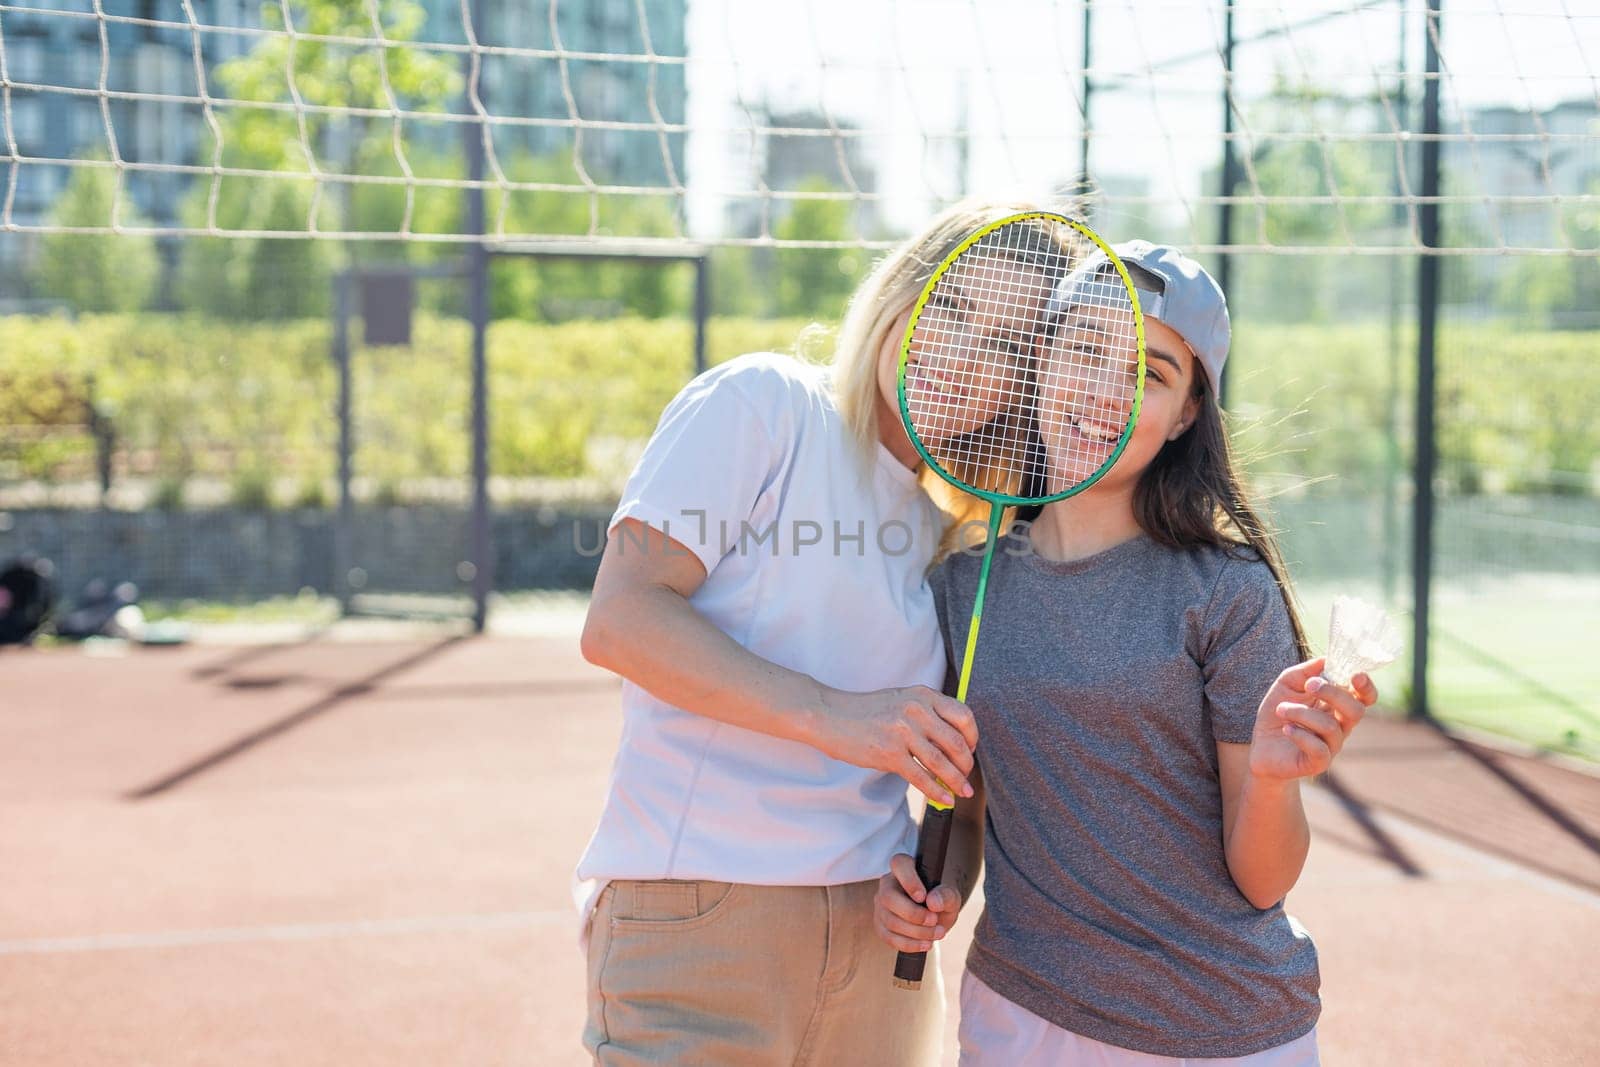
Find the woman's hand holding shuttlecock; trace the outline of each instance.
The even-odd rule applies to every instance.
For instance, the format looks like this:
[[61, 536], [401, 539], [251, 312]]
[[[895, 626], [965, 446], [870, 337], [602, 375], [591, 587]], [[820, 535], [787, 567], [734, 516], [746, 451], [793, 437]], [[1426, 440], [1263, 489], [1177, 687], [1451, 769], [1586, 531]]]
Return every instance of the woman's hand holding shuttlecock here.
[[1336, 597], [1330, 627], [1328, 654], [1282, 671], [1260, 704], [1251, 744], [1251, 773], [1261, 779], [1287, 780], [1313, 776], [1325, 772], [1369, 707], [1376, 702], [1378, 692], [1367, 673], [1395, 660], [1401, 648], [1397, 629], [1383, 611], [1352, 597]]

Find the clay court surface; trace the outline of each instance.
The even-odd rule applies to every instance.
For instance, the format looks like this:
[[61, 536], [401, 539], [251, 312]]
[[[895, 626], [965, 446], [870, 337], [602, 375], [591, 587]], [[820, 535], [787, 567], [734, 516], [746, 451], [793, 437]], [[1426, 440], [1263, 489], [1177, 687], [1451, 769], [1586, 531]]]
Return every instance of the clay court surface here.
[[[425, 1065], [581, 1065], [582, 972], [567, 884], [598, 810], [619, 725], [617, 682], [581, 661], [572, 633], [465, 637], [417, 632], [382, 641], [357, 631], [280, 644], [7, 651], [0, 668], [0, 1063], [22, 1067], [101, 1065]], [[1289, 905], [1317, 937], [1323, 968], [1322, 1051], [1326, 1065], [1596, 1063], [1600, 1023], [1600, 777], [1451, 740], [1427, 728], [1371, 721], [1308, 802], [1317, 834], [1310, 864]], [[952, 1006], [946, 1061], [955, 1063], [953, 1001], [970, 914], [943, 959]]]

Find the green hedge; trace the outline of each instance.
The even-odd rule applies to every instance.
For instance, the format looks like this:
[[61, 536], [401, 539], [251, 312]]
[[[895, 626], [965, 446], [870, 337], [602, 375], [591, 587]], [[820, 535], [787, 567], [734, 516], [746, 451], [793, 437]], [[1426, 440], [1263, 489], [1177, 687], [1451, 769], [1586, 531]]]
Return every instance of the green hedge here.
[[[84, 426], [83, 401], [90, 400], [115, 428], [117, 468], [175, 486], [197, 476], [228, 479], [240, 500], [286, 503], [276, 486], [291, 480], [304, 500], [325, 499], [336, 461], [335, 374], [329, 359], [329, 325], [321, 319], [258, 325], [149, 314], [0, 318], [0, 481], [32, 479], [49, 483], [89, 477], [95, 446]], [[490, 327], [491, 465], [497, 476], [565, 478], [597, 473], [609, 449], [625, 460], [628, 443], [647, 437], [662, 407], [691, 374], [692, 325], [686, 321], [627, 319], [546, 325], [503, 320]], [[1237, 437], [1258, 472], [1318, 486], [1374, 484], [1393, 465], [1409, 462], [1412, 417], [1410, 337], [1391, 338], [1381, 323], [1331, 327], [1241, 325], [1230, 367], [1231, 405], [1238, 414]], [[1449, 325], [1441, 333], [1439, 413], [1443, 476], [1458, 489], [1589, 488], [1600, 449], [1600, 422], [1591, 413], [1600, 385], [1594, 333], [1535, 332], [1502, 325]], [[356, 350], [357, 473], [389, 493], [404, 496], [426, 478], [461, 479], [469, 469], [469, 328], [463, 320], [418, 315], [410, 347]], [[708, 355], [713, 364], [748, 350], [793, 350], [803, 321], [713, 320]], [[1389, 384], [1398, 372], [1398, 402]]]
[[[1362, 488], [1381, 484], [1391, 467], [1411, 465], [1415, 438], [1415, 333], [1408, 325], [1393, 333], [1380, 322], [1335, 326], [1252, 325], [1239, 326], [1229, 364], [1229, 406], [1239, 417], [1237, 435], [1258, 470], [1283, 471], [1299, 482], [1322, 479]], [[1600, 422], [1592, 414], [1600, 395], [1600, 361], [1594, 358], [1600, 339], [1596, 332], [1531, 330], [1508, 323], [1444, 323], [1437, 344], [1436, 413], [1440, 484], [1447, 491], [1593, 492], [1600, 473]]]
[[[94, 445], [85, 425], [84, 402], [90, 402], [115, 425], [118, 469], [178, 484], [198, 476], [227, 478], [246, 498], [259, 499], [262, 481], [296, 480], [309, 500], [334, 476], [337, 444], [336, 373], [329, 356], [330, 326], [318, 320], [256, 325], [163, 315], [99, 315], [76, 318], [0, 316], [0, 481], [83, 479], [93, 468]], [[663, 406], [692, 374], [692, 325], [684, 321], [621, 320], [546, 325], [504, 321], [490, 328], [491, 464], [496, 475], [570, 477], [588, 472], [591, 439], [638, 439], [648, 435]], [[356, 471], [389, 493], [405, 495], [408, 484], [431, 478], [459, 478], [469, 470], [470, 328], [463, 320], [419, 315], [410, 347], [354, 348]], [[756, 349], [793, 349], [804, 322], [735, 320], [710, 323], [707, 356], [714, 363]]]

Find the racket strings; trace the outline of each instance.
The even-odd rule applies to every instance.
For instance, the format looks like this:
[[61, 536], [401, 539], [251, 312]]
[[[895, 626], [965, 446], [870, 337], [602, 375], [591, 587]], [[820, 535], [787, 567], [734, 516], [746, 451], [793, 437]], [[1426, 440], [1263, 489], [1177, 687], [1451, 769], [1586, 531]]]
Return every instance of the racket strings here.
[[975, 492], [1012, 497], [1040, 497], [1062, 493], [1089, 478], [1107, 462], [1128, 429], [1138, 384], [1138, 357], [1132, 300], [1120, 276], [1107, 261], [1085, 269], [1075, 230], [1028, 219], [1010, 222], [984, 236], [953, 261], [933, 285], [912, 329], [906, 364], [906, 405], [913, 433], [942, 472]]
[[1013, 223], [982, 238], [955, 264], [929, 302], [934, 312], [925, 319], [919, 365], [928, 371], [911, 397], [914, 423], [927, 429], [923, 440], [935, 442], [946, 469], [968, 485], [992, 492], [1015, 494], [1020, 473], [1038, 452], [1028, 434], [1025, 413], [1035, 406], [1033, 365], [1042, 322], [1041, 313], [1072, 260], [1073, 247], [1054, 234], [1029, 225]]

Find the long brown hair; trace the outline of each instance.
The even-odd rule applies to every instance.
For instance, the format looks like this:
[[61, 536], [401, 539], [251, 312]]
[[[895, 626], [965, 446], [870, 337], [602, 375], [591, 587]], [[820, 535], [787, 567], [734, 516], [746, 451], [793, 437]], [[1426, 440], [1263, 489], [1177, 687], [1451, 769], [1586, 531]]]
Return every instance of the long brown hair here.
[[1186, 549], [1207, 545], [1220, 547], [1236, 558], [1255, 558], [1267, 564], [1282, 594], [1300, 659], [1310, 658], [1310, 648], [1274, 531], [1266, 522], [1244, 488], [1237, 471], [1222, 412], [1212, 396], [1208, 380], [1196, 366], [1194, 394], [1198, 401], [1196, 420], [1182, 435], [1164, 445], [1136, 483], [1133, 505], [1136, 521], [1148, 536], [1164, 546]]

